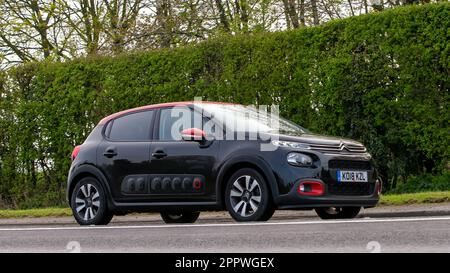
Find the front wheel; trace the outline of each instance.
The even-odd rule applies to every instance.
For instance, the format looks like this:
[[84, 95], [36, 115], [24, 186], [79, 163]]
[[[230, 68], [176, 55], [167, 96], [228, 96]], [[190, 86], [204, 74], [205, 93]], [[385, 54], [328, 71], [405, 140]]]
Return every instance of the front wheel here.
[[318, 215], [321, 219], [349, 219], [354, 218], [359, 214], [361, 207], [330, 207], [328, 208], [316, 208], [315, 210]]
[[107, 198], [102, 186], [95, 178], [87, 177], [82, 179], [76, 184], [71, 197], [71, 207], [76, 221], [81, 225], [105, 225], [109, 223], [113, 217], [113, 214], [108, 210], [107, 203]]
[[237, 221], [266, 221], [270, 219], [274, 212], [274, 208], [269, 189], [265, 180], [257, 171], [249, 168], [245, 168], [238, 171], [232, 175], [228, 182], [225, 194], [225, 202], [227, 209], [232, 217]]
[[200, 214], [200, 212], [193, 212], [183, 211], [185, 212], [173, 213], [165, 212], [161, 212], [161, 217], [165, 223], [194, 223], [198, 218]]

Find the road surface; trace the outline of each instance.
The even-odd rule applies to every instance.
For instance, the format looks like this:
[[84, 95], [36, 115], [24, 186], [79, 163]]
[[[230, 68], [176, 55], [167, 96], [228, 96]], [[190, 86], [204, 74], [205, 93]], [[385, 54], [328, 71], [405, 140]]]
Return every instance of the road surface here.
[[99, 227], [80, 227], [72, 223], [28, 224], [0, 223], [0, 252], [160, 252], [358, 252], [450, 252], [450, 215], [415, 215], [395, 216], [373, 214], [350, 220], [321, 220], [311, 215], [297, 216], [296, 212], [286, 212], [265, 223], [237, 223], [226, 217], [214, 217], [191, 224], [166, 225], [159, 220], [145, 221], [139, 220], [116, 221], [107, 226]]

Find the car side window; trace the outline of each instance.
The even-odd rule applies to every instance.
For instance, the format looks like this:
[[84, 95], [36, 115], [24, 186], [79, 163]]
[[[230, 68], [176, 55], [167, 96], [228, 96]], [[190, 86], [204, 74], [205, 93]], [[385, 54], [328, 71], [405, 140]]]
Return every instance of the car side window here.
[[[181, 130], [189, 128], [198, 128], [203, 130], [207, 129], [204, 126], [209, 119], [210, 118], [204, 117], [198, 112], [186, 107], [176, 107], [172, 108], [168, 108], [162, 109], [160, 113], [159, 128], [159, 140], [171, 141], [172, 140], [181, 140]], [[208, 135], [214, 133], [215, 127], [208, 127], [208, 129], [204, 132]], [[201, 124], [194, 124], [199, 121], [201, 121]]]
[[154, 113], [154, 111], [144, 111], [126, 115], [113, 120], [111, 125], [108, 125], [110, 131], [108, 136], [110, 140], [117, 141], [144, 141], [150, 139], [150, 132], [151, 124]]

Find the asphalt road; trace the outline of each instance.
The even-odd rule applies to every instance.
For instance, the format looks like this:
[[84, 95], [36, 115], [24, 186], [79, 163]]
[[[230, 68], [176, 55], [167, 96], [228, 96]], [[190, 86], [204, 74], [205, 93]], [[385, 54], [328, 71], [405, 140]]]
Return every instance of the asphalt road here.
[[237, 223], [230, 220], [203, 222], [197, 224], [167, 225], [160, 222], [125, 222], [113, 223], [105, 227], [81, 227], [71, 224], [0, 226], [0, 252], [149, 252], [450, 252], [450, 216], [416, 216], [412, 217], [365, 217], [352, 220], [326, 221], [311, 217], [285, 220], [278, 218], [265, 223]]

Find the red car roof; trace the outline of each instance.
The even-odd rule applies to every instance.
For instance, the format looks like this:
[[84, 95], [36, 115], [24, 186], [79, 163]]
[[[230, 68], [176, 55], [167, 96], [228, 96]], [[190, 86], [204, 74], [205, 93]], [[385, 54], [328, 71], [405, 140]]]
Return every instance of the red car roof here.
[[180, 106], [184, 106], [191, 105], [195, 103], [212, 104], [221, 104], [236, 105], [235, 103], [219, 102], [197, 101], [184, 101], [182, 102], [176, 102], [164, 103], [149, 105], [133, 108], [114, 113], [103, 118], [98, 124], [101, 125], [106, 123], [112, 119], [113, 119], [122, 115], [134, 112], [145, 110], [162, 108], [167, 107]]

